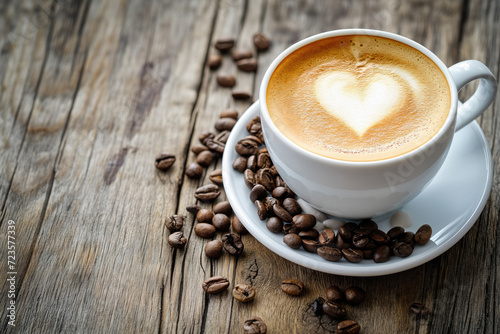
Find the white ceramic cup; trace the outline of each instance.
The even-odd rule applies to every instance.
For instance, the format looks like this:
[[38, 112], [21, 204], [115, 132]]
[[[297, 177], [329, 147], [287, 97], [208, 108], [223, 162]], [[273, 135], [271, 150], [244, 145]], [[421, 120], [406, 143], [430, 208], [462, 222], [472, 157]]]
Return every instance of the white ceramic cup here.
[[[321, 211], [342, 218], [357, 219], [380, 216], [400, 208], [420, 193], [436, 174], [446, 158], [454, 133], [475, 119], [488, 107], [495, 97], [497, 87], [494, 76], [486, 66], [475, 60], [466, 60], [447, 68], [441, 60], [429, 50], [416, 42], [393, 33], [363, 29], [346, 29], [322, 33], [305, 39], [289, 47], [274, 60], [264, 75], [260, 90], [260, 114], [265, 142], [272, 160], [281, 176], [292, 190], [300, 197]], [[310, 43], [326, 38], [344, 35], [373, 35], [395, 40], [408, 45], [424, 53], [438, 66], [445, 76], [450, 89], [451, 105], [448, 116], [441, 128], [428, 142], [412, 151], [396, 157], [375, 161], [363, 162], [338, 160], [318, 155], [299, 146], [286, 137], [272, 121], [266, 103], [266, 93], [270, 78], [279, 63], [292, 52]], [[466, 84], [479, 78], [479, 85], [474, 94], [459, 106], [458, 93]]]

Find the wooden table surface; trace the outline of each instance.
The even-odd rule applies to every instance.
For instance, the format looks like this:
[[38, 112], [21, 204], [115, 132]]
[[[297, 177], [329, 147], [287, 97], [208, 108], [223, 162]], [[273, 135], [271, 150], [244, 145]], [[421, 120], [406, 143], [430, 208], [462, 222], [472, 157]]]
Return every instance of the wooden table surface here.
[[[363, 287], [367, 292], [367, 300], [357, 307], [347, 306], [349, 317], [359, 322], [364, 333], [498, 333], [500, 302], [500, 239], [499, 216], [500, 176], [499, 99], [478, 119], [492, 150], [494, 170], [493, 188], [485, 209], [472, 229], [451, 250], [423, 265], [394, 275], [366, 278], [337, 276], [306, 269], [274, 255], [250, 235], [241, 236], [246, 250], [238, 259], [226, 253], [219, 259], [209, 260], [202, 251], [207, 241], [194, 235], [194, 216], [186, 211], [186, 206], [197, 203], [193, 193], [199, 186], [209, 183], [208, 173], [221, 167], [221, 158], [216, 159], [197, 181], [183, 175], [187, 165], [197, 159], [190, 149], [203, 131], [211, 131], [221, 109], [236, 108], [242, 114], [252, 101], [235, 101], [230, 89], [217, 86], [215, 73], [234, 73], [237, 77], [236, 89], [251, 91], [255, 100], [263, 73], [275, 57], [289, 45], [312, 34], [341, 28], [358, 27], [380, 29], [398, 33], [424, 44], [449, 65], [465, 59], [477, 59], [485, 63], [498, 78], [500, 74], [500, 4], [498, 0], [339, 1], [189, 0], [43, 1], [0, 1], [0, 192], [1, 316], [0, 333], [242, 333], [244, 320], [259, 315], [267, 324], [269, 333], [334, 333], [337, 321], [325, 316], [315, 316], [310, 305], [330, 285]], [[212, 44], [220, 37], [234, 37], [238, 47], [253, 49], [252, 35], [261, 31], [273, 40], [270, 50], [257, 54], [259, 65], [257, 73], [240, 73], [227, 55], [220, 70], [211, 72], [206, 65], [207, 56], [217, 53]], [[218, 295], [205, 295], [200, 284], [211, 275], [224, 275], [233, 284], [246, 283], [254, 285], [258, 297], [250, 304], [235, 302], [229, 291]], [[187, 215], [184, 232], [189, 241], [184, 250], [173, 250], [168, 244], [164, 219], [172, 214]], [[303, 280], [307, 290], [297, 299], [280, 292], [281, 281], [289, 277]], [[166, 173], [154, 169], [155, 155], [164, 151], [175, 153], [177, 160]], [[431, 315], [417, 318], [408, 311], [412, 302], [424, 302]], [[15, 267], [7, 267], [8, 252], [14, 243]], [[9, 324], [10, 303], [15, 303], [15, 328]], [[198, 203], [202, 208], [212, 208], [213, 203]], [[226, 200], [223, 193], [216, 201]], [[464, 97], [473, 90], [467, 87]]]

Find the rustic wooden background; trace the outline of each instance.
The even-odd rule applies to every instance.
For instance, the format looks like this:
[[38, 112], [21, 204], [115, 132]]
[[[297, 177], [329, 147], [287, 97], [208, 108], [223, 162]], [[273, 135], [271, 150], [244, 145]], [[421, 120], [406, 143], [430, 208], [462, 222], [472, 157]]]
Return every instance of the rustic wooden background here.
[[[219, 87], [205, 63], [208, 55], [215, 53], [212, 42], [223, 35], [236, 38], [239, 47], [252, 48], [252, 34], [262, 31], [273, 39], [270, 51], [258, 54], [259, 68], [255, 74], [238, 73], [236, 88], [252, 91], [256, 96], [263, 73], [274, 57], [295, 41], [322, 31], [353, 27], [382, 29], [410, 37], [431, 49], [448, 65], [470, 58], [481, 60], [500, 78], [500, 2], [496, 0], [333, 1], [221, 0], [162, 0], [70, 1], [0, 0], [0, 176], [1, 332], [12, 333], [243, 333], [242, 322], [253, 315], [264, 318], [270, 333], [332, 333], [337, 322], [326, 316], [315, 317], [310, 304], [331, 285], [359, 285], [368, 291], [368, 298], [361, 306], [347, 308], [366, 333], [498, 333], [500, 302], [500, 251], [499, 247], [500, 145], [498, 133], [500, 98], [479, 120], [492, 150], [495, 171], [492, 193], [483, 214], [467, 235], [449, 251], [424, 265], [402, 273], [382, 277], [357, 278], [328, 275], [299, 267], [269, 252], [250, 235], [243, 236], [246, 252], [237, 260], [226, 253], [219, 260], [209, 260], [203, 253], [204, 240], [193, 234], [193, 216], [189, 214], [184, 230], [189, 240], [186, 249], [174, 251], [168, 246], [164, 218], [174, 213], [187, 214], [185, 207], [195, 203], [194, 189], [208, 182], [208, 172], [221, 166], [220, 158], [209, 167], [202, 181], [185, 178], [183, 169], [196, 158], [189, 150], [201, 132], [211, 129], [222, 108], [235, 107], [242, 113], [251, 103], [232, 100], [230, 89]], [[230, 291], [212, 297], [202, 293], [201, 281], [214, 274], [225, 275], [234, 283], [251, 283], [258, 290], [255, 302], [241, 305], [233, 300]], [[7, 325], [7, 221], [16, 222], [16, 328]], [[281, 280], [293, 277], [303, 280], [307, 288], [304, 295], [295, 299], [280, 292]], [[167, 173], [159, 173], [152, 164], [156, 154], [165, 150], [177, 154], [177, 161]], [[432, 311], [430, 316], [419, 318], [409, 313], [410, 303], [422, 302]], [[233, 61], [225, 61], [220, 71], [236, 73]]]

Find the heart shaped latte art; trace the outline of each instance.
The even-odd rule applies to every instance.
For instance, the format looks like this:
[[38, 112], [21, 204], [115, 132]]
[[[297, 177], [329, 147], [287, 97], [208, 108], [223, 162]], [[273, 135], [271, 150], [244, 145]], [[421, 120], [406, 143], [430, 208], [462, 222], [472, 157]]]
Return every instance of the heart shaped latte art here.
[[362, 82], [356, 78], [355, 74], [343, 71], [331, 71], [320, 76], [316, 82], [314, 88], [316, 97], [323, 108], [336, 118], [340, 120], [360, 136], [366, 133], [366, 131], [390, 115], [398, 111], [404, 100], [404, 93], [403, 89], [394, 78], [386, 74], [377, 73], [370, 76], [366, 83]]

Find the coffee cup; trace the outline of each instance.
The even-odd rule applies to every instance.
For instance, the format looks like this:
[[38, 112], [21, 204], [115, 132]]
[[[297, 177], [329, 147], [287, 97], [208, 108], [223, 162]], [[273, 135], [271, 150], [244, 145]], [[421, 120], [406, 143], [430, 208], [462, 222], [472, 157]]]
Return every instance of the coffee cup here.
[[[393, 33], [364, 29], [346, 29], [322, 33], [305, 39], [289, 47], [274, 60], [264, 75], [260, 89], [259, 105], [263, 133], [268, 151], [277, 170], [289, 187], [301, 198], [323, 212], [342, 218], [357, 219], [381, 216], [399, 209], [422, 192], [439, 170], [445, 159], [455, 133], [478, 117], [493, 101], [497, 88], [494, 76], [486, 66], [475, 60], [466, 60], [447, 68], [437, 56], [415, 41]], [[458, 93], [467, 83], [479, 79], [479, 84], [473, 95], [463, 103], [458, 101]]]

